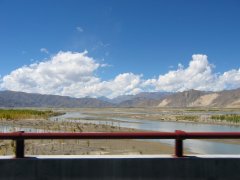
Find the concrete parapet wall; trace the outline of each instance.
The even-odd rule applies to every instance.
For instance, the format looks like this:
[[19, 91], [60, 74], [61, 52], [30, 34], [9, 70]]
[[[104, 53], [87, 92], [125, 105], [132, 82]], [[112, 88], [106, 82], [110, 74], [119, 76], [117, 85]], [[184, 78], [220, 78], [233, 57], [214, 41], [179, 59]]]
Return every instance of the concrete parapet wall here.
[[34, 179], [41, 180], [51, 180], [90, 179], [97, 180], [101, 179], [106, 180], [119, 180], [117, 179], [131, 180], [135, 179], [140, 180], [153, 180], [157, 179], [176, 180], [185, 180], [196, 179], [201, 180], [205, 179], [210, 180], [223, 180], [228, 179], [240, 180], [240, 158], [199, 158], [195, 157], [183, 158], [147, 158], [80, 158], [66, 159], [62, 158], [46, 159], [29, 158], [21, 159], [0, 159], [0, 180], [11, 180], [15, 179], [26, 180], [30, 180]]

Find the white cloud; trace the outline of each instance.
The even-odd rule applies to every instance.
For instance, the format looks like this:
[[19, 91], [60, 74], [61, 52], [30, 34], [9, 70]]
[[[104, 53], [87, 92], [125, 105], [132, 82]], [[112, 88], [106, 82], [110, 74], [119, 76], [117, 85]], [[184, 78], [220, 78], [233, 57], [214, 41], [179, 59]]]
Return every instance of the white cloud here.
[[135, 75], [131, 73], [125, 73], [119, 75], [112, 80], [106, 81], [95, 81], [91, 83], [84, 83], [80, 82], [72, 84], [70, 85], [72, 86], [65, 87], [63, 93], [65, 95], [71, 96], [74, 94], [78, 96], [76, 97], [83, 97], [87, 96], [96, 97], [105, 96], [111, 98], [118, 97], [116, 96], [127, 94], [135, 94], [141, 92], [141, 88], [140, 90], [139, 87], [141, 83], [141, 76], [139, 75]]
[[228, 71], [219, 76], [219, 88], [224, 89], [233, 89], [237, 87], [240, 87], [240, 68], [237, 70], [233, 69], [233, 70]]
[[103, 81], [95, 75], [97, 69], [106, 66], [106, 64], [100, 64], [96, 62], [93, 58], [87, 56], [87, 51], [82, 53], [64, 52], [60, 52], [54, 56], [49, 60], [42, 62], [38, 63], [34, 63], [28, 66], [24, 66], [13, 71], [10, 74], [3, 77], [2, 80], [1, 88], [10, 90], [36, 93], [65, 95], [77, 97], [93, 96], [91, 97], [103, 96], [114, 97], [119, 95], [136, 93], [140, 91], [137, 87], [140, 83], [141, 79], [141, 75], [135, 75], [131, 73], [126, 73], [118, 75], [115, 79], [107, 81]]
[[202, 90], [209, 91], [219, 91], [225, 89], [229, 89], [236, 88], [240, 87], [240, 70], [232, 70], [228, 71], [221, 75], [217, 74], [213, 72], [214, 65], [209, 63], [206, 55], [197, 54], [193, 55], [188, 67], [184, 69], [184, 68], [180, 63], [177, 70], [170, 71], [164, 75], [160, 75], [158, 79], [150, 79], [145, 82], [146, 85], [150, 85], [156, 89], [154, 90], [169, 91], [182, 91], [192, 89]]
[[34, 92], [52, 94], [61, 94], [64, 89], [72, 84], [81, 82], [86, 84], [94, 82], [99, 81], [98, 78], [93, 75], [93, 73], [100, 65], [91, 58], [85, 55], [88, 53], [86, 51], [82, 53], [60, 52], [54, 56], [49, 60], [42, 62], [38, 63], [34, 63], [28, 66], [24, 66], [11, 72], [11, 73], [3, 78], [3, 83], [0, 85], [6, 89], [19, 91]]
[[9, 74], [3, 77], [0, 81], [0, 85], [1, 89], [6, 89], [10, 90], [36, 93], [64, 95], [75, 97], [82, 97], [89, 96], [94, 97], [105, 96], [111, 98], [121, 95], [134, 94], [144, 91], [182, 91], [190, 89], [207, 90], [219, 91], [218, 90], [237, 88], [240, 87], [240, 70], [233, 69], [222, 74], [213, 73], [214, 66], [209, 63], [206, 55], [193, 55], [188, 67], [184, 68], [183, 65], [179, 64], [177, 70], [171, 70], [167, 73], [156, 78], [150, 79], [144, 79], [142, 75], [138, 75], [131, 73], [123, 73], [118, 75], [113, 79], [104, 81], [96, 75], [98, 70], [105, 67], [107, 65], [100, 63], [88, 56], [87, 51], [81, 53], [67, 51], [69, 52], [60, 52], [52, 57], [48, 60], [21, 67], [13, 71]]
[[79, 32], [83, 32], [84, 31], [82, 27], [78, 26], [77, 28], [76, 26], [76, 30]]
[[45, 48], [41, 48], [40, 51], [44, 53], [49, 54], [49, 51]]

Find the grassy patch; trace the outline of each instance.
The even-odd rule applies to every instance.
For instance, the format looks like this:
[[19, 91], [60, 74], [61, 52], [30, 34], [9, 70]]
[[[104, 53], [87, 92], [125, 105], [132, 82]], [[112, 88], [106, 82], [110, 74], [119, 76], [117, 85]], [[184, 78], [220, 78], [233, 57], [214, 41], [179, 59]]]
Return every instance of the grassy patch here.
[[236, 114], [227, 114], [225, 115], [213, 115], [212, 114], [211, 119], [215, 120], [219, 120], [232, 122], [239, 123], [240, 121], [240, 115]]
[[0, 120], [12, 120], [29, 119], [47, 119], [49, 117], [53, 116], [60, 115], [60, 113], [58, 113], [51, 111], [46, 111], [30, 110], [26, 109], [22, 110], [20, 109], [12, 109], [10, 110], [0, 109]]
[[188, 109], [185, 111], [194, 112], [210, 112], [221, 111], [218, 109]]
[[186, 111], [193, 112], [204, 112], [208, 110], [204, 109], [186, 109]]
[[190, 115], [183, 115], [179, 116], [176, 116], [176, 120], [181, 120], [194, 121], [198, 120], [198, 116]]

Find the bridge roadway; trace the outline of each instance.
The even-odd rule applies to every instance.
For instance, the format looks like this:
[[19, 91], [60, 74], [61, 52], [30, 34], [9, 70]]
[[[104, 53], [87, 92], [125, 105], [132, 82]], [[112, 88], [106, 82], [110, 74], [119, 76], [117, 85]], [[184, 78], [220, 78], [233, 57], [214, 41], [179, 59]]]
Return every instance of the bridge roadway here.
[[118, 180], [122, 179], [127, 180], [155, 180], [159, 179], [168, 180], [190, 180], [194, 179], [203, 180], [240, 180], [240, 155], [214, 155], [190, 156], [181, 158], [177, 158], [167, 155], [141, 155], [107, 156], [103, 155], [99, 156], [95, 155], [90, 155], [78, 156], [69, 155], [65, 156], [44, 156], [28, 157], [20, 159], [15, 159], [14, 157], [4, 156], [0, 157], [0, 180], [13, 180], [17, 179], [24, 180], [64, 180], [79, 179], [83, 180], [87, 179], [96, 180]]

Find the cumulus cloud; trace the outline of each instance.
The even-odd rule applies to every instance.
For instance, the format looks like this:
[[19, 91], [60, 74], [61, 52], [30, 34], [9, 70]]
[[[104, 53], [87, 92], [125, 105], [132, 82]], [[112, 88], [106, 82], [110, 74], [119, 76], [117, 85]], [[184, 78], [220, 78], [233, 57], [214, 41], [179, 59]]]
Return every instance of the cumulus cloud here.
[[60, 52], [47, 61], [32, 64], [28, 66], [24, 66], [13, 71], [8, 75], [4, 76], [2, 79], [1, 88], [11, 90], [28, 92], [35, 93], [50, 94], [65, 95], [77, 97], [81, 97], [90, 96], [94, 97], [101, 96], [114, 97], [119, 95], [128, 94], [132, 94], [140, 91], [137, 87], [139, 86], [141, 79], [141, 75], [135, 75], [131, 73], [125, 73], [118, 75], [115, 79], [107, 81], [103, 81], [95, 75], [98, 68], [104, 67], [107, 65], [98, 63], [92, 58], [87, 55], [87, 50], [82, 53], [66, 52]]
[[82, 53], [60, 52], [47, 61], [32, 64], [28, 66], [24, 66], [11, 72], [11, 73], [3, 78], [3, 82], [1, 86], [11, 90], [22, 91], [43, 93], [54, 94], [61, 94], [65, 87], [69, 86], [72, 84], [80, 82], [85, 83], [91, 83], [99, 81], [98, 78], [93, 75], [93, 73], [100, 65], [91, 58], [85, 55], [88, 53], [86, 51]]
[[49, 51], [45, 48], [41, 48], [40, 51], [44, 53], [49, 54]]
[[180, 63], [177, 70], [172, 70], [167, 73], [163, 75], [159, 75], [159, 79], [150, 79], [145, 82], [145, 85], [150, 85], [158, 91], [172, 91], [170, 92], [182, 91], [192, 89], [202, 90], [209, 91], [219, 91], [225, 89], [229, 89], [236, 88], [240, 87], [240, 70], [231, 70], [219, 75], [219, 74], [213, 72], [214, 68], [214, 65], [210, 64], [206, 55], [198, 54], [193, 55], [188, 67], [184, 69], [184, 68]]
[[84, 83], [80, 82], [72, 84], [70, 85], [72, 86], [65, 87], [63, 93], [65, 95], [71, 96], [74, 94], [79, 96], [77, 97], [82, 97], [87, 96], [96, 97], [105, 96], [109, 98], [113, 98], [118, 96], [120, 95], [131, 94], [135, 94], [141, 92], [141, 90], [139, 87], [141, 83], [141, 76], [139, 75], [135, 75], [131, 73], [122, 73], [124, 74], [120, 74], [112, 80], [106, 81], [97, 81], [90, 83]]
[[118, 75], [114, 78], [109, 80], [103, 80], [97, 75], [98, 69], [105, 68], [106, 64], [101, 64], [91, 57], [88, 56], [87, 51], [81, 53], [67, 51], [69, 52], [59, 52], [48, 60], [21, 67], [13, 71], [9, 74], [0, 79], [0, 85], [1, 89], [5, 89], [17, 91], [21, 91], [35, 93], [50, 94], [65, 95], [75, 97], [83, 97], [87, 96], [96, 97], [105, 96], [111, 98], [117, 97], [118, 95], [135, 94], [145, 91], [172, 91], [170, 92], [181, 91], [192, 89], [214, 91], [226, 89], [231, 89], [240, 87], [240, 69], [235, 69], [227, 71], [222, 74], [214, 73], [214, 65], [210, 64], [206, 55], [197, 54], [192, 56], [192, 59], [189, 63], [188, 67], [184, 68], [183, 65], [179, 64], [177, 70], [171, 70], [167, 73], [159, 76], [158, 78], [144, 79], [143, 75], [138, 75], [131, 73], [123, 73]]

